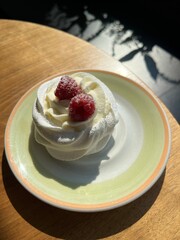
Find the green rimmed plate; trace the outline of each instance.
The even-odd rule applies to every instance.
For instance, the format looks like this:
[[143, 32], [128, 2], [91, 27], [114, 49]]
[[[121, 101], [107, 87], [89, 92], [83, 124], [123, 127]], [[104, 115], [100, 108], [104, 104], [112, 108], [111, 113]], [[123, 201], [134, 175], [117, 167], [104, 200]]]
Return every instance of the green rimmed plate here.
[[[36, 143], [33, 136], [32, 109], [36, 96], [37, 89], [40, 83], [28, 91], [17, 103], [10, 116], [6, 127], [5, 136], [5, 149], [8, 162], [14, 174], [23, 186], [34, 195], [45, 202], [54, 206], [69, 210], [90, 212], [107, 210], [124, 205], [136, 199], [147, 191], [157, 180], [164, 170], [169, 157], [171, 141], [170, 133], [170, 129], [167, 118], [159, 102], [154, 98], [152, 94], [136, 83], [131, 80], [111, 72], [96, 70], [82, 70], [89, 72], [97, 77], [107, 85], [113, 92], [118, 103], [120, 115], [120, 120], [114, 131], [113, 135], [108, 144], [102, 152], [81, 159], [73, 162], [62, 162], [54, 159], [49, 155], [44, 147]], [[64, 74], [70, 74], [75, 71], [63, 73]]]

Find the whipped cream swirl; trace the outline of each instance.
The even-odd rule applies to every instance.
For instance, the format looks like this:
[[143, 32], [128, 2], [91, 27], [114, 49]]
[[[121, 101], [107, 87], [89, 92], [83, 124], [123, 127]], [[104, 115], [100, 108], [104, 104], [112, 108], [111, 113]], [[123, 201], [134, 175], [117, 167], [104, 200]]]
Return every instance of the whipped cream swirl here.
[[94, 76], [91, 74], [83, 72], [73, 73], [70, 77], [74, 79], [84, 92], [91, 95], [95, 102], [95, 112], [87, 121], [73, 122], [69, 117], [68, 110], [69, 100], [63, 100], [59, 101], [55, 95], [54, 92], [60, 80], [59, 76], [41, 85], [38, 90], [36, 100], [33, 109], [33, 119], [35, 126], [35, 138], [37, 142], [45, 146], [50, 155], [57, 159], [62, 160], [69, 161], [77, 159], [89, 154], [95, 153], [101, 151], [106, 145], [119, 118], [117, 105], [113, 95], [107, 86]]

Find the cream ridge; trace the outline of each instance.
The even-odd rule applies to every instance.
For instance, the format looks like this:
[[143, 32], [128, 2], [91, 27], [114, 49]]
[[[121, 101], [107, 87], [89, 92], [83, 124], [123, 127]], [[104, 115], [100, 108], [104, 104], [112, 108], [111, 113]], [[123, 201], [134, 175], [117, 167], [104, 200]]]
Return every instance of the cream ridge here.
[[60, 76], [42, 84], [39, 88], [37, 94], [37, 98], [34, 104], [32, 115], [35, 127], [35, 131], [34, 132], [36, 141], [41, 144], [44, 145], [51, 156], [59, 160], [70, 161], [78, 159], [86, 155], [92, 154], [100, 151], [104, 148], [112, 134], [113, 130], [119, 119], [118, 108], [114, 96], [108, 87], [102, 82], [90, 73], [82, 72], [78, 72], [69, 76], [74, 79], [84, 92], [91, 95], [95, 102], [95, 112], [87, 121], [73, 122], [70, 118], [68, 112], [68, 108], [70, 100], [63, 100], [59, 101], [55, 95], [54, 92], [60, 80]]

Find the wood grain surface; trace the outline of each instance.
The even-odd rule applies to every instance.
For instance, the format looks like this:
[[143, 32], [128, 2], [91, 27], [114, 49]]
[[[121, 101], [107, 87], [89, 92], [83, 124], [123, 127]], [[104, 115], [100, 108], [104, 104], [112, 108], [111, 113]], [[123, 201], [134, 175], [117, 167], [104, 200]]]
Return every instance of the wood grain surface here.
[[24, 189], [14, 176], [8, 165], [4, 149], [4, 132], [8, 118], [14, 106], [21, 96], [29, 89], [37, 83], [50, 76], [61, 72], [78, 69], [86, 68], [101, 69], [119, 73], [124, 76], [129, 77], [141, 84], [144, 85], [138, 78], [121, 64], [109, 56], [88, 43], [82, 40], [61, 31], [35, 24], [18, 21], [8, 20], [0, 20], [0, 155], [1, 166], [0, 171], [0, 240], [48, 239], [80, 239], [87, 240], [100, 239], [145, 240], [154, 239], [163, 240], [180, 240], [180, 234], [180, 127], [171, 114], [163, 104], [163, 107], [168, 117], [172, 132], [172, 146], [170, 158], [166, 168], [161, 177], [151, 189], [141, 197], [128, 205], [113, 210], [96, 213], [79, 213], [62, 210], [46, 204], [39, 200]]

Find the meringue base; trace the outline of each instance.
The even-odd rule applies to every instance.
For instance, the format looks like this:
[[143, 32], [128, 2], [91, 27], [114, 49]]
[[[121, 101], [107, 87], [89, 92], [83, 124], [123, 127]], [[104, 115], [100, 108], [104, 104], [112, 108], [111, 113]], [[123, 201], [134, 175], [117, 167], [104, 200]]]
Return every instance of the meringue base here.
[[[110, 134], [108, 133], [107, 135], [103, 137], [100, 141], [97, 142], [97, 140], [92, 141], [92, 143], [90, 149], [78, 149], [76, 150], [74, 149], [70, 151], [63, 147], [64, 146], [59, 147], [59, 149], [47, 146], [44, 144], [43, 144], [50, 155], [54, 158], [58, 160], [67, 161], [71, 161], [76, 160], [88, 155], [100, 152], [101, 150], [105, 148], [105, 147], [109, 141], [109, 140], [112, 135], [112, 133]], [[42, 144], [42, 138], [36, 129], [36, 126], [34, 134], [36, 141], [40, 144]], [[64, 149], [66, 150], [63, 150]]]

